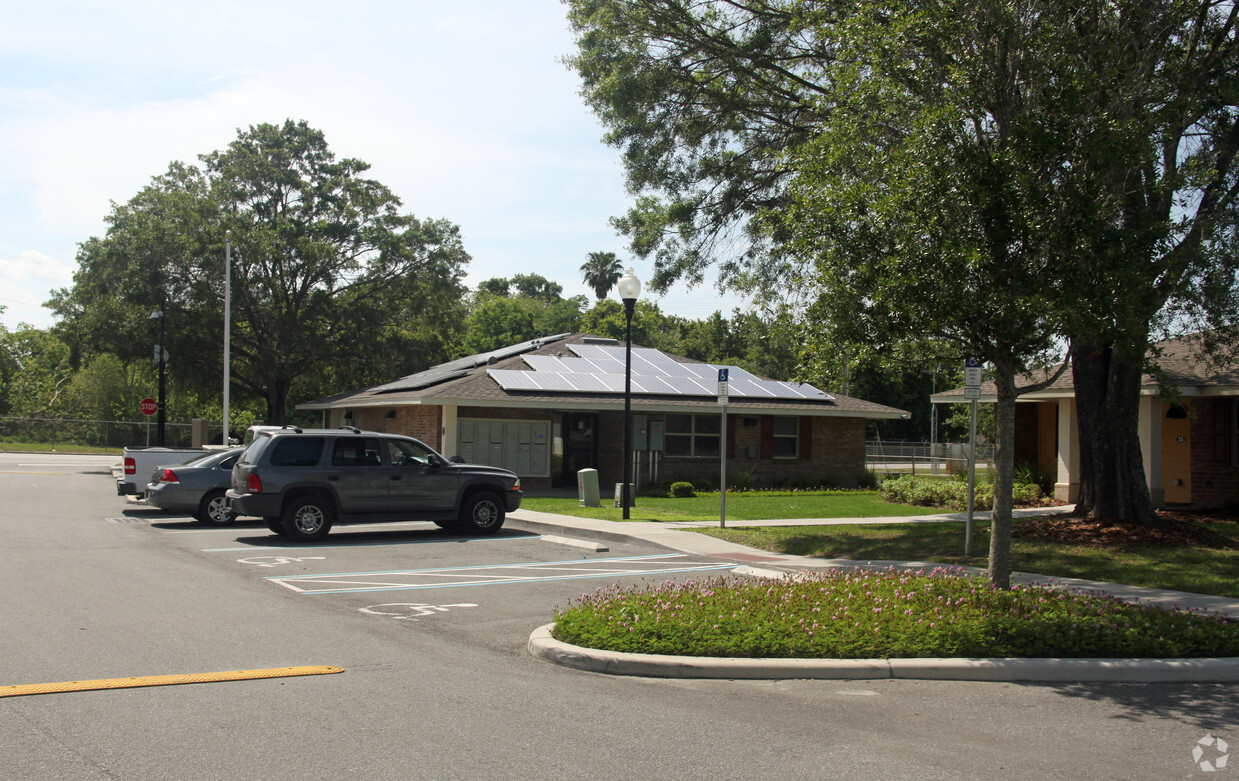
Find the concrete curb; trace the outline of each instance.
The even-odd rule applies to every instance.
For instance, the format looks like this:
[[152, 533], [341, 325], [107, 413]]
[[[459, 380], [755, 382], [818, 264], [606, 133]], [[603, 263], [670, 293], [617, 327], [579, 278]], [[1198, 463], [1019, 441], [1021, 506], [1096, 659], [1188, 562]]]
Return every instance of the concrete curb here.
[[605, 674], [670, 678], [726, 679], [823, 679], [846, 680], [898, 678], [928, 680], [1070, 682], [1239, 682], [1239, 658], [1162, 659], [998, 658], [946, 658], [845, 660], [710, 658], [612, 652], [569, 645], [552, 638], [553, 623], [535, 629], [528, 640], [528, 651], [539, 659], [574, 669]]

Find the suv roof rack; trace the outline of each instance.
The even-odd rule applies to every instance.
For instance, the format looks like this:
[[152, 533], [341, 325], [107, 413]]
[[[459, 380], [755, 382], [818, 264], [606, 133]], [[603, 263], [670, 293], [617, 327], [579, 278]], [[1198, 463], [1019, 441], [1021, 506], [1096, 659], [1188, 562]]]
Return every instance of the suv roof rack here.
[[358, 434], [362, 433], [360, 429], [350, 425], [346, 425], [339, 427], [342, 430], [350, 431], [352, 433]]

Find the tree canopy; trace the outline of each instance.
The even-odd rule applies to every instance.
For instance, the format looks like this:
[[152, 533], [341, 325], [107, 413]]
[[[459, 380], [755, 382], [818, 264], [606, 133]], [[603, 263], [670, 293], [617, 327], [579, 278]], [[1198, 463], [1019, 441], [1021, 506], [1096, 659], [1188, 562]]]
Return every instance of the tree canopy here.
[[81, 244], [73, 287], [57, 291], [52, 302], [66, 340], [83, 353], [111, 352], [128, 361], [151, 350], [150, 311], [165, 311], [171, 372], [201, 380], [222, 377], [223, 295], [226, 230], [232, 232], [232, 377], [239, 387], [266, 400], [269, 421], [283, 422], [292, 386], [300, 382], [306, 395], [379, 381], [445, 357], [448, 343], [462, 313], [463, 270], [468, 261], [456, 226], [444, 220], [421, 220], [399, 211], [400, 200], [379, 182], [362, 176], [369, 166], [356, 158], [336, 159], [321, 132], [291, 119], [282, 125], [252, 125], [225, 149], [201, 156], [201, 168], [176, 162], [127, 203], [113, 206], [106, 234]]
[[[1149, 519], [1135, 427], [1138, 383], [1150, 329], [1176, 300], [1203, 300], [1202, 289], [1224, 299], [1234, 280], [1221, 255], [1233, 231], [1236, 189], [1236, 5], [1212, 0], [1132, 0], [1037, 4], [994, 0], [931, 0], [911, 2], [760, 0], [567, 0], [579, 50], [570, 62], [581, 74], [585, 98], [607, 127], [607, 141], [620, 148], [636, 205], [617, 222], [638, 254], [655, 257], [654, 288], [700, 279], [704, 268], [717, 263], [726, 283], [818, 307], [808, 321], [846, 323], [854, 314], [834, 292], [849, 286], [886, 290], [892, 303], [870, 324], [891, 338], [952, 319], [958, 337], [977, 330], [1016, 334], [1020, 317], [1034, 317], [1031, 342], [998, 350], [1029, 364], [1046, 347], [1071, 342], [1087, 480], [1097, 488], [1081, 497], [1088, 511]], [[838, 354], [843, 346], [818, 337], [818, 351]], [[859, 348], [881, 342], [852, 328]], [[969, 348], [994, 360], [973, 333]]]

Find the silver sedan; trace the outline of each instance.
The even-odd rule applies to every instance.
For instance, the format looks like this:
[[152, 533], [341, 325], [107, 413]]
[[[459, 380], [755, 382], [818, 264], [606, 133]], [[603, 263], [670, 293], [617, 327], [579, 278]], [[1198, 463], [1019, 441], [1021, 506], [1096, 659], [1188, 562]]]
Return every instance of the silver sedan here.
[[156, 467], [147, 488], [146, 498], [147, 504], [166, 511], [190, 514], [200, 522], [206, 524], [223, 524], [232, 522], [235, 518], [224, 495], [231, 481], [231, 469], [243, 449], [235, 448], [230, 450], [205, 453], [185, 463]]

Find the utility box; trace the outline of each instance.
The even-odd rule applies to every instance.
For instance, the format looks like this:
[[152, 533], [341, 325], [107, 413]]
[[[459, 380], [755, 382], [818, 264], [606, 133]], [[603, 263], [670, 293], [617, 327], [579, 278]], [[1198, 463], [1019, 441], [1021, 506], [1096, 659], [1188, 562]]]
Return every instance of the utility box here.
[[665, 421], [661, 419], [652, 419], [649, 421], [648, 450], [660, 452], [664, 450], [665, 434], [664, 429]]
[[191, 421], [191, 447], [196, 448], [200, 448], [207, 444], [208, 436], [208, 420], [201, 418], [193, 418]]
[[649, 420], [649, 416], [641, 414], [633, 416], [634, 429], [633, 444], [633, 450], [642, 451], [650, 449], [648, 444], [649, 440], [648, 432]]
[[600, 494], [597, 470], [592, 468], [578, 470], [578, 481], [579, 507], [600, 507]]
[[[623, 483], [615, 483], [614, 508], [623, 508]], [[636, 506], [636, 484], [629, 484], [628, 505], [630, 508]]]

